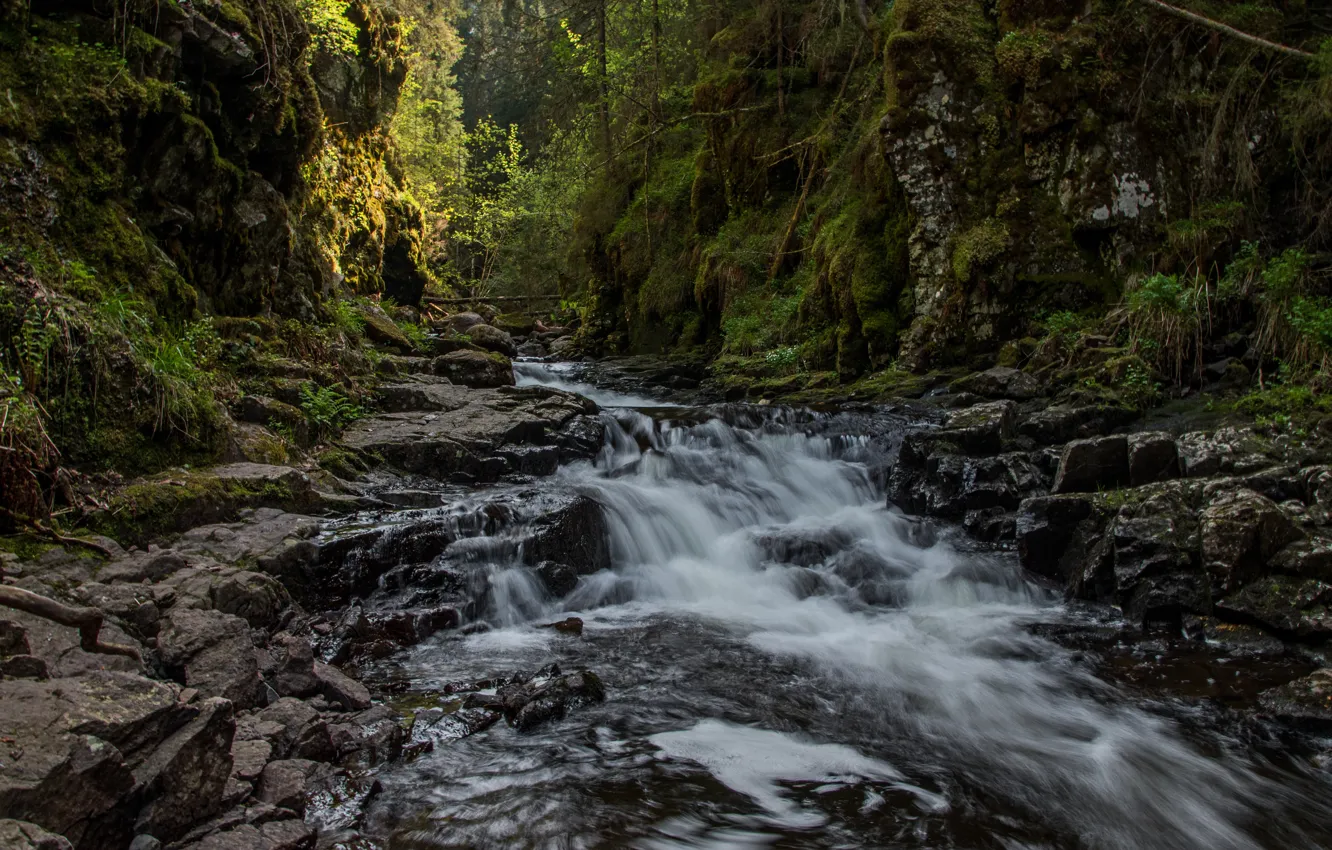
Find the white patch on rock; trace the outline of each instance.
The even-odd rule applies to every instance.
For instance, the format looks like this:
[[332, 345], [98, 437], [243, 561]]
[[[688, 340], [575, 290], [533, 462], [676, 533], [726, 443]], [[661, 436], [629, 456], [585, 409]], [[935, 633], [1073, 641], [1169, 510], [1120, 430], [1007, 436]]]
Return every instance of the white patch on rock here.
[[1113, 206], [1113, 212], [1122, 217], [1132, 219], [1138, 218], [1142, 211], [1155, 205], [1156, 201], [1150, 185], [1134, 171], [1114, 178], [1116, 189], [1116, 196]]

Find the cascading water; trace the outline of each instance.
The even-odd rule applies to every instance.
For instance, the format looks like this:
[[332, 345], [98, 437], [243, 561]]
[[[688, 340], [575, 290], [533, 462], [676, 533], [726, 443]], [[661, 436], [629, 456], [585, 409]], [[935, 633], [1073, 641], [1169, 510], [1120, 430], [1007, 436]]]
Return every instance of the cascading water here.
[[[1296, 848], [1326, 846], [1329, 809], [1315, 798], [1316, 779], [1282, 773], [1222, 736], [1190, 742], [1175, 726], [1096, 678], [1072, 653], [1032, 633], [1028, 626], [1065, 617], [1055, 598], [1023, 581], [1011, 557], [973, 553], [885, 506], [877, 480], [885, 461], [883, 440], [855, 437], [855, 422], [792, 411], [732, 408], [664, 424], [626, 410], [608, 419], [607, 443], [596, 463], [567, 467], [549, 484], [590, 495], [603, 507], [610, 529], [614, 570], [585, 577], [565, 600], [543, 602], [522, 568], [498, 564], [492, 577], [492, 632], [426, 644], [399, 661], [397, 672], [424, 686], [550, 661], [599, 671], [611, 698], [543, 731], [520, 735], [501, 726], [451, 745], [383, 778], [387, 792], [371, 813], [371, 826], [398, 847], [644, 847]], [[567, 610], [588, 621], [583, 641], [561, 637], [532, 624]]]

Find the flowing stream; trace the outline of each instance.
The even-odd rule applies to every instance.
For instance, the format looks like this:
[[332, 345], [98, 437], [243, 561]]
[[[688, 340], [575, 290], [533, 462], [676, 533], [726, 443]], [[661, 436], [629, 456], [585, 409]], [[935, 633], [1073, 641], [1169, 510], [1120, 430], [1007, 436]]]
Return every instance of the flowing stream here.
[[[590, 495], [609, 519], [614, 570], [583, 577], [567, 599], [548, 600], [527, 568], [493, 563], [488, 632], [444, 635], [382, 663], [380, 674], [410, 680], [417, 689], [558, 661], [566, 671], [586, 666], [603, 677], [609, 698], [525, 735], [500, 724], [386, 773], [366, 826], [393, 848], [1192, 848], [1220, 850], [1332, 847], [1327, 783], [1219, 730], [1186, 732], [1171, 714], [1098, 678], [1080, 655], [1039, 636], [1033, 624], [1069, 621], [1060, 599], [1025, 582], [1012, 555], [971, 551], [958, 539], [886, 507], [880, 483], [892, 443], [890, 425], [854, 415], [726, 406], [696, 411], [613, 412], [600, 458], [571, 466], [538, 485]], [[641, 405], [652, 401], [603, 393], [566, 375], [528, 368], [519, 379], [580, 389], [606, 405]], [[571, 613], [587, 622], [582, 639], [535, 627]]]

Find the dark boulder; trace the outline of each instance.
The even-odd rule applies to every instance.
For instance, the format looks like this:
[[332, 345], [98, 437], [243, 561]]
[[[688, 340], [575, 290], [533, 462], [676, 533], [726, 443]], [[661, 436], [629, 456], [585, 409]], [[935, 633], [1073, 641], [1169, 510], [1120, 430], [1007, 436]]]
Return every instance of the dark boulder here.
[[211, 816], [222, 808], [222, 793], [233, 771], [231, 752], [235, 727], [232, 704], [224, 699], [212, 698], [200, 703], [198, 716], [161, 743], [133, 772], [138, 791], [147, 795], [150, 801], [140, 810], [135, 827], [137, 831], [165, 840], [177, 839], [192, 824]]
[[522, 554], [526, 563], [534, 565], [550, 562], [569, 565], [580, 575], [588, 575], [611, 567], [609, 532], [602, 506], [590, 497], [579, 495], [561, 507], [544, 515], [533, 524], [530, 534], [522, 543]]
[[590, 703], [604, 701], [606, 696], [604, 685], [596, 675], [586, 670], [571, 674], [560, 674], [557, 669], [548, 676], [539, 676], [529, 681], [516, 683], [499, 688], [496, 697], [508, 722], [520, 731], [527, 731], [549, 721], [564, 718], [570, 709]]
[[1264, 691], [1259, 698], [1260, 707], [1266, 712], [1315, 733], [1326, 733], [1332, 730], [1332, 668], [1324, 668], [1281, 686]]
[[258, 666], [248, 624], [239, 617], [212, 610], [173, 609], [165, 619], [158, 641], [158, 649], [163, 664], [173, 678], [207, 696], [217, 696], [230, 700], [239, 708], [247, 708], [256, 704], [259, 690]]
[[517, 348], [510, 334], [491, 325], [475, 325], [467, 330], [466, 334], [474, 343], [482, 348], [511, 358], [517, 355]]
[[1130, 485], [1136, 487], [1178, 478], [1181, 474], [1177, 444], [1172, 436], [1160, 432], [1143, 432], [1127, 436], [1128, 450], [1129, 480]]
[[1218, 602], [1216, 608], [1221, 615], [1242, 622], [1252, 622], [1276, 632], [1303, 639], [1324, 639], [1332, 635], [1332, 585], [1321, 581], [1283, 576], [1271, 576], [1250, 583], [1234, 594]]
[[1030, 572], [1068, 584], [1075, 584], [1088, 572], [1099, 573], [1108, 554], [1102, 545], [1108, 513], [1091, 495], [1070, 494], [1035, 497], [1022, 501], [1015, 516], [1015, 536], [1021, 565]]
[[1092, 492], [1123, 487], [1129, 483], [1128, 441], [1122, 436], [1105, 437], [1073, 441], [1066, 446], [1062, 455], [1051, 492], [1055, 494], [1082, 492]]
[[1304, 534], [1273, 500], [1251, 490], [1222, 490], [1201, 513], [1201, 545], [1203, 562], [1218, 592], [1233, 591], [1260, 576], [1271, 559], [1289, 544], [1304, 538]]
[[1009, 367], [997, 366], [988, 370], [976, 373], [956, 381], [950, 387], [954, 392], [971, 393], [988, 399], [1008, 399], [1023, 401], [1035, 398], [1041, 394], [1040, 385], [1035, 378], [1019, 370]]
[[447, 378], [454, 383], [473, 388], [490, 388], [513, 385], [515, 381], [512, 364], [507, 357], [491, 352], [460, 350], [436, 358], [432, 364], [435, 374]]

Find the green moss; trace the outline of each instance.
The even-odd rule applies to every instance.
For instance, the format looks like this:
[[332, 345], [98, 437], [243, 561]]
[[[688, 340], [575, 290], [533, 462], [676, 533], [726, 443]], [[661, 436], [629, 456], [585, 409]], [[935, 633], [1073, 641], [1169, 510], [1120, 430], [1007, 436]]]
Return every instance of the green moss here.
[[953, 248], [952, 263], [953, 272], [959, 283], [969, 282], [976, 273], [982, 271], [1000, 257], [1011, 243], [1008, 224], [995, 218], [989, 218], [957, 237]]
[[86, 524], [87, 528], [115, 539], [123, 545], [145, 545], [164, 536], [203, 524], [232, 521], [243, 508], [270, 507], [292, 510], [309, 506], [309, 494], [295, 492], [286, 484], [274, 480], [258, 483], [243, 479], [223, 479], [205, 472], [181, 472], [129, 485], [113, 495], [106, 509], [90, 516]]

